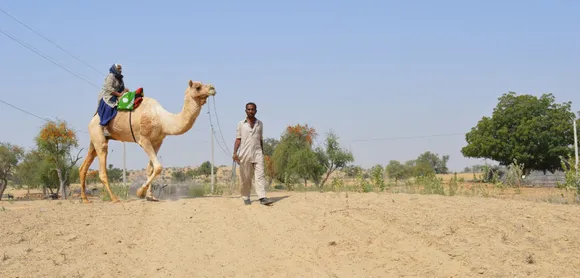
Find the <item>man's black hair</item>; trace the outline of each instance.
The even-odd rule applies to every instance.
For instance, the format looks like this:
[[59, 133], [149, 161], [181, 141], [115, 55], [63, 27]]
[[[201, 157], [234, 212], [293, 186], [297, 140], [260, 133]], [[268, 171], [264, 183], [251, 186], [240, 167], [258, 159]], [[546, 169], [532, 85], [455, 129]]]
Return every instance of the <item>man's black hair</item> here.
[[246, 107], [247, 110], [248, 105], [252, 105], [256, 108], [254, 109], [257, 109], [257, 105], [253, 102], [248, 102], [245, 107]]

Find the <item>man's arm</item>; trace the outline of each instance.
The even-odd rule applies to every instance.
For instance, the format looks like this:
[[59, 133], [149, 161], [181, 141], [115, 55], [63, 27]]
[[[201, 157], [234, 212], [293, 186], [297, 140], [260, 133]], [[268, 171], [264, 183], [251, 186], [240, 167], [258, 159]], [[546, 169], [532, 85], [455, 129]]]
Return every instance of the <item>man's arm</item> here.
[[236, 131], [236, 137], [235, 141], [234, 146], [233, 160], [239, 162], [239, 159], [237, 155], [239, 147], [240, 147], [241, 143], [241, 127], [239, 123], [238, 123]]
[[120, 97], [124, 94], [120, 92], [116, 92], [113, 86], [114, 78], [112, 75], [108, 75], [105, 80], [105, 85], [104, 83], [105, 91], [107, 92], [111, 92], [109, 93], [115, 96]]
[[234, 145], [234, 156], [236, 155], [240, 146], [241, 142], [241, 138], [236, 138]]
[[261, 123], [262, 128], [261, 126], [260, 131], [260, 142], [262, 153], [263, 154], [264, 154], [263, 139], [263, 123]]

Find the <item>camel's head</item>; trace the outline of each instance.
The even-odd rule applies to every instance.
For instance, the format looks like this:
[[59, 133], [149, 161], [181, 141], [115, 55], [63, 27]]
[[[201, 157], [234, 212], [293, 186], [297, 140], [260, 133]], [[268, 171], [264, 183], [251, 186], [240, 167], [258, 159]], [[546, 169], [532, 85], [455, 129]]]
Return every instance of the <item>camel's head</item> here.
[[200, 82], [195, 82], [191, 80], [189, 80], [189, 86], [187, 90], [187, 92], [194, 100], [199, 101], [202, 105], [206, 103], [208, 96], [213, 96], [217, 93], [213, 85], [209, 84], [203, 84]]

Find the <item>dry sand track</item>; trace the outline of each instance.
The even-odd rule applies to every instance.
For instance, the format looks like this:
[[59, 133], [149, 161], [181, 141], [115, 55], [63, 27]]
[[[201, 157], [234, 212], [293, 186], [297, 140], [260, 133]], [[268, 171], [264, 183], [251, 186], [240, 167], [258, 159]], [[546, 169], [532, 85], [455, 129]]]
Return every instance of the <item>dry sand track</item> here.
[[96, 200], [91, 205], [82, 205], [75, 201], [0, 202], [0, 220], [0, 277], [293, 277], [580, 277], [580, 206], [486, 198], [429, 196], [405, 194], [350, 194], [346, 197], [335, 193], [291, 193], [279, 192], [270, 194], [281, 199], [271, 207], [264, 207], [255, 202], [250, 206], [243, 206], [239, 198], [209, 197], [152, 203], [139, 200], [126, 201], [119, 204], [104, 203]]

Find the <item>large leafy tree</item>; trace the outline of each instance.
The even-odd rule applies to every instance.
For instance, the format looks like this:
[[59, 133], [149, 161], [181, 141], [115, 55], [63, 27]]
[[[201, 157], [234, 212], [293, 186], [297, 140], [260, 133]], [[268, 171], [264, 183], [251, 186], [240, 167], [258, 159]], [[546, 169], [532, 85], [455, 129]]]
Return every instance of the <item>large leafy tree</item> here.
[[446, 174], [449, 172], [447, 167], [447, 163], [449, 160], [449, 155], [444, 155], [440, 158], [438, 154], [428, 151], [418, 156], [416, 160], [417, 165], [418, 164], [426, 164], [430, 165], [433, 170], [436, 174]]
[[273, 180], [276, 176], [276, 173], [272, 157], [276, 148], [280, 141], [274, 138], [267, 138], [263, 140], [264, 163], [265, 169], [265, 175], [267, 178], [267, 185], [269, 186], [271, 185]]
[[7, 143], [0, 143], [0, 200], [1, 200], [3, 193], [6, 188], [8, 184], [8, 180], [12, 178], [14, 171], [17, 166], [18, 162], [23, 158], [24, 151], [21, 147], [17, 146]]
[[81, 158], [79, 155], [82, 148], [74, 158], [71, 154], [74, 148], [78, 147], [78, 143], [76, 133], [68, 127], [67, 123], [62, 121], [48, 121], [41, 129], [36, 139], [36, 143], [38, 150], [41, 154], [49, 162], [51, 170], [55, 171], [59, 181], [59, 189], [56, 191], [61, 193], [62, 199], [66, 199], [66, 186], [69, 181], [70, 173], [71, 170]]
[[[315, 138], [317, 134], [315, 129], [306, 125], [298, 125], [292, 126], [288, 126], [282, 136], [273, 153], [272, 158], [273, 167], [276, 179], [289, 185], [297, 179], [306, 180], [311, 179], [316, 181], [320, 178], [322, 169], [318, 163], [318, 157], [314, 152], [312, 146]], [[304, 165], [312, 166], [306, 168]]]
[[573, 124], [574, 114], [571, 110], [571, 102], [565, 102], [561, 104], [555, 103], [555, 97], [551, 94], [544, 94], [539, 98], [528, 94], [518, 95], [514, 92], [510, 92], [501, 96], [497, 105], [493, 112], [491, 117], [484, 117], [466, 135], [467, 145], [460, 150], [465, 157], [493, 159], [503, 165], [508, 165], [517, 159], [518, 163], [524, 163], [524, 173], [528, 173], [532, 170], [537, 170], [555, 172], [560, 166], [560, 156], [566, 156], [570, 154], [573, 141]]
[[411, 173], [406, 168], [404, 164], [403, 164], [399, 161], [395, 160], [391, 160], [385, 168], [386, 173], [389, 178], [395, 179], [395, 182], [402, 180], [408, 177]]
[[273, 167], [273, 171], [277, 179], [285, 183], [291, 183], [296, 179], [301, 179], [306, 185], [308, 180], [310, 180], [321, 189], [332, 173], [338, 169], [344, 169], [350, 162], [354, 161], [353, 155], [348, 151], [341, 148], [338, 142], [339, 137], [333, 132], [328, 133], [323, 146], [314, 147], [314, 141], [317, 136], [316, 130], [308, 125], [301, 125], [297, 125], [288, 127], [276, 146], [271, 160]]

